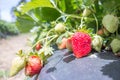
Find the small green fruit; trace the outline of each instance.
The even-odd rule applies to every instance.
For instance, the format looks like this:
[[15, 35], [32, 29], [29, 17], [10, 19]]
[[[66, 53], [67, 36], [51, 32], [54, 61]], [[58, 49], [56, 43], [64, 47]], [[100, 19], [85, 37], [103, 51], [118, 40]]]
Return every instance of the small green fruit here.
[[118, 28], [119, 21], [118, 18], [113, 15], [109, 15], [109, 14], [105, 16], [104, 15], [102, 22], [102, 23], [107, 30], [111, 33], [114, 33]]
[[18, 56], [14, 58], [12, 62], [12, 65], [10, 69], [10, 76], [12, 76], [16, 75], [19, 71], [23, 69], [25, 65], [25, 58], [23, 57]]
[[120, 40], [118, 39], [113, 39], [110, 45], [112, 49], [113, 52], [115, 53], [119, 51], [120, 49]]
[[94, 49], [99, 52], [100, 52], [102, 47], [103, 41], [102, 37], [98, 35], [95, 35], [93, 41], [92, 39], [92, 43], [93, 49]]
[[62, 23], [58, 23], [55, 27], [55, 31], [59, 33], [60, 31], [60, 33], [65, 31], [65, 25]]
[[91, 14], [91, 10], [89, 8], [85, 8], [83, 12], [83, 17], [86, 17], [90, 15]]

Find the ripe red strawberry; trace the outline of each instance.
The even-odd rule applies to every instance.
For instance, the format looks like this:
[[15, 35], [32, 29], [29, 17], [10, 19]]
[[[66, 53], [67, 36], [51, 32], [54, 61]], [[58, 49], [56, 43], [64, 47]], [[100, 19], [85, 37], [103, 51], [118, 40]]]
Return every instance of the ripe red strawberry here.
[[71, 51], [72, 51], [72, 38], [70, 38], [72, 37], [68, 38], [66, 44], [66, 48]]
[[35, 48], [36, 48], [37, 52], [38, 51], [42, 48], [40, 43], [38, 43]]
[[39, 73], [41, 70], [43, 65], [42, 60], [39, 59], [41, 58], [37, 57], [39, 56], [33, 55], [29, 57], [26, 64], [25, 69], [25, 74], [28, 76], [32, 76]]
[[75, 35], [72, 36], [72, 46], [73, 52], [76, 58], [79, 58], [85, 56], [89, 54], [91, 50], [91, 41], [92, 41], [90, 36], [86, 33], [81, 32], [77, 32], [73, 34]]

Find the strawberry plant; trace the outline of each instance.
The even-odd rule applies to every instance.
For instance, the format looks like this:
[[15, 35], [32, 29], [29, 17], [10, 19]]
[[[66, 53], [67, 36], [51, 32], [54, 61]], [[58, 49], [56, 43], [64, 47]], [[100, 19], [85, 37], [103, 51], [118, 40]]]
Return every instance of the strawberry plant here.
[[[62, 49], [66, 48], [71, 50], [76, 58], [80, 58], [88, 55], [92, 50], [93, 49], [97, 51], [98, 52], [102, 51], [103, 47], [105, 49], [110, 46], [111, 49], [112, 47], [112, 52], [116, 54], [120, 52], [120, 47], [115, 44], [119, 44], [120, 38], [120, 18], [119, 20], [120, 14], [120, 4], [119, 6], [120, 0], [31, 0], [30, 2], [24, 3], [17, 7], [15, 11], [14, 11], [17, 18], [16, 21], [16, 25], [20, 27], [25, 27], [30, 26], [34, 28], [31, 31], [32, 35], [29, 39], [29, 40], [31, 44], [32, 45], [30, 50], [23, 52], [25, 60], [27, 66], [27, 60], [31, 61], [32, 60], [28, 58], [32, 55], [37, 55], [43, 62], [43, 67], [47, 62], [47, 58], [48, 58], [54, 54], [54, 50], [58, 49]], [[31, 67], [37, 68], [32, 71], [31, 69], [27, 73], [29, 77], [38, 74], [38, 72], [36, 73], [33, 72], [39, 67], [36, 67], [37, 63], [33, 66]], [[40, 43], [42, 46], [41, 48], [40, 45], [36, 48], [36, 45]], [[39, 65], [40, 69], [39, 70], [41, 69], [41, 64]], [[53, 47], [57, 45], [57, 48]], [[18, 69], [17, 72], [19, 71]], [[27, 67], [26, 70], [27, 71]]]

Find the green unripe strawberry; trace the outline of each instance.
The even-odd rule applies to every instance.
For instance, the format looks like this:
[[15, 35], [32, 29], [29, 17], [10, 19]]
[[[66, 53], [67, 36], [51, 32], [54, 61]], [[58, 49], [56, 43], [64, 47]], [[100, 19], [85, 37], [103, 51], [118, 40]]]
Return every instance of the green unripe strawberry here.
[[105, 16], [104, 15], [102, 22], [102, 23], [107, 30], [111, 33], [114, 33], [118, 28], [119, 21], [118, 18], [113, 15], [109, 15], [109, 14]]
[[100, 52], [102, 47], [103, 41], [102, 37], [98, 35], [95, 35], [93, 40], [92, 41], [92, 45], [93, 49], [94, 49], [99, 52]]
[[119, 51], [120, 49], [120, 40], [118, 39], [113, 39], [110, 45], [112, 49], [113, 52], [115, 53]]
[[91, 14], [91, 10], [89, 8], [85, 8], [83, 12], [83, 16], [86, 17], [90, 15]]
[[19, 71], [23, 69], [25, 65], [25, 58], [23, 57], [18, 56], [14, 58], [12, 62], [12, 65], [10, 69], [10, 76], [12, 76], [16, 75]]
[[55, 31], [59, 33], [66, 31], [65, 30], [65, 25], [62, 23], [58, 23], [55, 27]]

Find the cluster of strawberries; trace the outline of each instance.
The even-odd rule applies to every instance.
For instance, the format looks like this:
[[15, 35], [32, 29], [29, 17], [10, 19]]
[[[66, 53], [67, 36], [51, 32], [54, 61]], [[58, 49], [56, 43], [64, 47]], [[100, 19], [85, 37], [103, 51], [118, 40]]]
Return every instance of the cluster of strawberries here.
[[74, 33], [71, 37], [67, 38], [63, 38], [61, 44], [58, 45], [58, 48], [61, 49], [67, 48], [68, 50], [73, 51], [73, 53], [77, 59], [78, 58], [88, 55], [91, 51], [92, 46], [91, 48], [91, 46], [92, 40], [89, 34], [82, 32], [78, 32]]
[[[89, 34], [81, 32], [78, 32], [74, 33], [71, 37], [67, 39], [68, 38], [63, 38], [61, 44], [58, 45], [58, 48], [61, 49], [67, 48], [68, 49], [72, 51], [73, 51], [74, 54], [76, 58], [79, 58], [85, 56], [89, 54], [91, 50], [91, 44], [92, 40]], [[17, 57], [13, 60], [10, 72], [10, 76], [14, 76], [15, 75], [21, 70], [25, 67], [25, 74], [28, 76], [32, 76], [38, 74], [41, 70], [43, 66], [43, 61], [39, 56], [34, 54], [35, 55], [30, 55], [26, 57], [23, 53], [23, 52], [20, 51]], [[36, 48], [37, 52], [38, 51], [42, 48], [41, 45], [42, 44], [37, 44], [35, 48]]]
[[[76, 32], [69, 37], [67, 38], [63, 37], [61, 41], [62, 42], [56, 45], [58, 45], [58, 49], [63, 49], [67, 48], [68, 50], [73, 51], [73, 53], [76, 58], [80, 58], [88, 55], [91, 51], [93, 49], [99, 52], [100, 52], [103, 45], [103, 41], [102, 37], [96, 34], [93, 36], [89, 36], [91, 35], [86, 32], [79, 31], [77, 32]], [[26, 76], [30, 76], [31, 77], [37, 74], [39, 74], [44, 64], [44, 60], [41, 58], [39, 54], [30, 54], [26, 56], [26, 54], [25, 54], [21, 51], [19, 51], [19, 53], [15, 59], [13, 60], [12, 65], [10, 71], [10, 76], [13, 76], [17, 74], [18, 72], [24, 68], [25, 68], [25, 72]], [[42, 48], [43, 46], [39, 43], [35, 46], [35, 49], [38, 53]], [[116, 45], [117, 43], [115, 42], [118, 42], [116, 38], [114, 41], [112, 41], [111, 45]], [[118, 48], [117, 50], [113, 48], [113, 53], [116, 50], [117, 52]]]
[[10, 76], [14, 76], [15, 75], [24, 68], [25, 68], [25, 75], [28, 76], [32, 77], [33, 76], [36, 74], [40, 74], [39, 73], [41, 70], [43, 66], [43, 61], [41, 60], [39, 56], [35, 55], [30, 55], [29, 57], [25, 58], [25, 56], [21, 56], [19, 55], [13, 59], [12, 64], [10, 71]]

